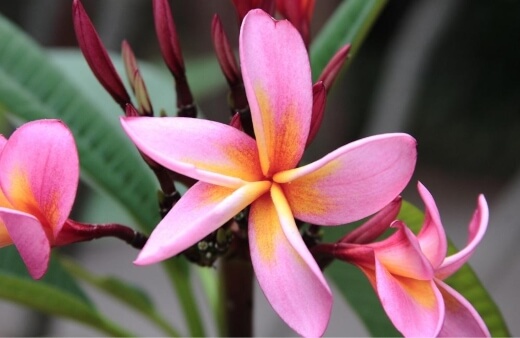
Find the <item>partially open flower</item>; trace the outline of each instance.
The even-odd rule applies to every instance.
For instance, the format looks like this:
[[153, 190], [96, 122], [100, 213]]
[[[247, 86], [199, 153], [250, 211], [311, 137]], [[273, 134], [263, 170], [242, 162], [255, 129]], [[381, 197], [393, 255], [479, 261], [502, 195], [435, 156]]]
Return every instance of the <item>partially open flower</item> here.
[[[366, 244], [355, 240], [356, 236], [347, 237], [331, 248], [335, 257], [349, 262], [359, 267], [369, 279], [377, 293], [388, 316], [397, 329], [406, 337], [429, 336], [490, 336], [489, 332], [481, 317], [469, 302], [455, 290], [442, 281], [455, 272], [468, 260], [485, 233], [488, 221], [488, 208], [483, 195], [479, 196], [477, 208], [469, 225], [469, 237], [466, 247], [457, 253], [447, 257], [447, 241], [436, 205], [431, 195], [420, 182], [418, 188], [426, 207], [423, 226], [417, 237], [403, 222], [397, 221], [391, 225], [398, 230], [384, 241]], [[385, 222], [374, 226], [381, 228], [388, 224], [388, 220], [380, 219]]]
[[58, 120], [42, 120], [28, 123], [17, 129], [6, 142], [4, 138], [0, 156], [0, 245], [14, 244], [18, 250], [32, 277], [36, 279], [41, 278], [47, 269], [51, 250], [70, 213], [75, 198], [79, 175], [79, 162], [74, 140], [68, 128]]

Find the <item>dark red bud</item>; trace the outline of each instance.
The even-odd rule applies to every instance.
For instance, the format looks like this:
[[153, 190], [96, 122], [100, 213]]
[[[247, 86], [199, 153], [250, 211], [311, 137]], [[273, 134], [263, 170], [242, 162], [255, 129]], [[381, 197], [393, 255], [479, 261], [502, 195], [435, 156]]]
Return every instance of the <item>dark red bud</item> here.
[[241, 75], [239, 71], [235, 56], [229, 42], [228, 38], [223, 29], [221, 21], [218, 15], [214, 14], [212, 22], [212, 38], [214, 47], [220, 66], [229, 85], [232, 87], [242, 82]]
[[318, 80], [323, 82], [328, 92], [337, 77], [342, 67], [347, 59], [348, 55], [351, 45], [347, 44], [338, 50], [334, 56], [331, 59], [322, 72]]
[[313, 85], [313, 106], [309, 134], [307, 140], [306, 147], [311, 143], [317, 134], [321, 125], [323, 119], [326, 102], [326, 89], [323, 83], [321, 81]]
[[364, 244], [371, 243], [384, 233], [397, 218], [401, 207], [402, 201], [401, 196], [398, 196], [391, 202], [363, 224], [342, 238], [339, 242], [341, 243]]
[[292, 23], [295, 28], [299, 31], [303, 39], [306, 46], [308, 46], [310, 41], [310, 24], [311, 20], [314, 10], [315, 0], [276, 0], [276, 10]]
[[97, 79], [119, 105], [124, 110], [127, 103], [131, 102], [129, 95], [126, 90], [110, 59], [108, 54], [83, 7], [79, 0], [73, 0], [73, 17], [74, 27], [79, 46], [86, 60]]
[[275, 0], [232, 0], [232, 1], [237, 13], [237, 17], [239, 25], [241, 25], [242, 20], [249, 11], [256, 8], [259, 8], [270, 14], [272, 16], [274, 15], [275, 7]]
[[195, 105], [193, 103], [193, 97], [186, 78], [185, 72], [185, 68], [179, 41], [168, 0], [153, 0], [153, 8], [156, 33], [158, 37], [160, 48], [165, 62], [175, 79], [175, 86], [177, 97], [178, 116], [184, 116], [195, 117], [197, 112]]

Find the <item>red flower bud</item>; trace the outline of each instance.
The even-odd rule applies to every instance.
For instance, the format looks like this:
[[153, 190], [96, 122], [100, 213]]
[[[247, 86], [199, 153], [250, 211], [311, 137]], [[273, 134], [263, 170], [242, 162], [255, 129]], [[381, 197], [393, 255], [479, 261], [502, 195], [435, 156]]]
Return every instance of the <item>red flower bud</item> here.
[[74, 0], [73, 5], [73, 17], [74, 27], [79, 46], [86, 60], [97, 79], [119, 105], [124, 110], [127, 103], [131, 102], [129, 95], [126, 90], [109, 57], [107, 52], [94, 28], [92, 23], [79, 0]]

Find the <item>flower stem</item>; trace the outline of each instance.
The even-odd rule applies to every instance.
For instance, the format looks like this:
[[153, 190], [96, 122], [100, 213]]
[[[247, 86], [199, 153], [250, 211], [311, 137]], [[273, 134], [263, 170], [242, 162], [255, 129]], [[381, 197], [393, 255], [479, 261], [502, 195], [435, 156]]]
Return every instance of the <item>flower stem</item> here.
[[221, 269], [222, 301], [224, 305], [224, 326], [226, 331], [226, 335], [232, 337], [251, 337], [253, 333], [253, 269], [249, 255], [247, 241], [240, 249], [237, 256], [222, 258]]

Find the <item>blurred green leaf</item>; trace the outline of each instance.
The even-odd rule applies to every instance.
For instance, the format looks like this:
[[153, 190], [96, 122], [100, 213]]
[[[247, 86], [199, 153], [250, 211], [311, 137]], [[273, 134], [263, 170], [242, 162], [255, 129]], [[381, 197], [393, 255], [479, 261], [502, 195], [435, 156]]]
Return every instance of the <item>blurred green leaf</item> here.
[[132, 334], [120, 328], [102, 316], [72, 278], [60, 265], [56, 260], [52, 259], [47, 273], [41, 280], [35, 281], [29, 275], [15, 247], [12, 246], [0, 249], [0, 298], [25, 305], [48, 314], [65, 317], [93, 327], [113, 336], [131, 336]]
[[387, 2], [386, 0], [345, 0], [334, 12], [320, 32], [318, 36], [313, 40], [310, 50], [310, 55], [313, 78], [317, 79], [329, 61], [339, 48], [350, 42], [351, 46], [348, 59], [344, 69], [351, 63], [367, 34]]
[[[119, 126], [118, 117], [120, 110], [109, 105], [108, 94], [100, 93], [94, 97], [83, 94], [75, 82], [69, 79], [76, 74], [83, 76], [78, 67], [65, 75], [47, 56], [43, 51], [4, 18], [0, 16], [0, 112], [7, 113], [19, 122], [47, 118], [57, 118], [65, 121], [72, 131], [75, 137], [80, 157], [81, 175], [89, 183], [118, 201], [144, 229], [150, 231], [159, 219], [155, 194], [156, 183], [150, 171], [141, 159], [132, 143], [127, 139]], [[89, 79], [86, 75], [82, 80], [86, 86]]]
[[142, 289], [125, 281], [112, 276], [98, 276], [91, 273], [77, 264], [73, 261], [64, 257], [60, 257], [59, 260], [70, 274], [127, 305], [148, 318], [170, 336], [177, 337], [181, 335], [172, 326], [158, 314], [152, 301], [148, 294]]

